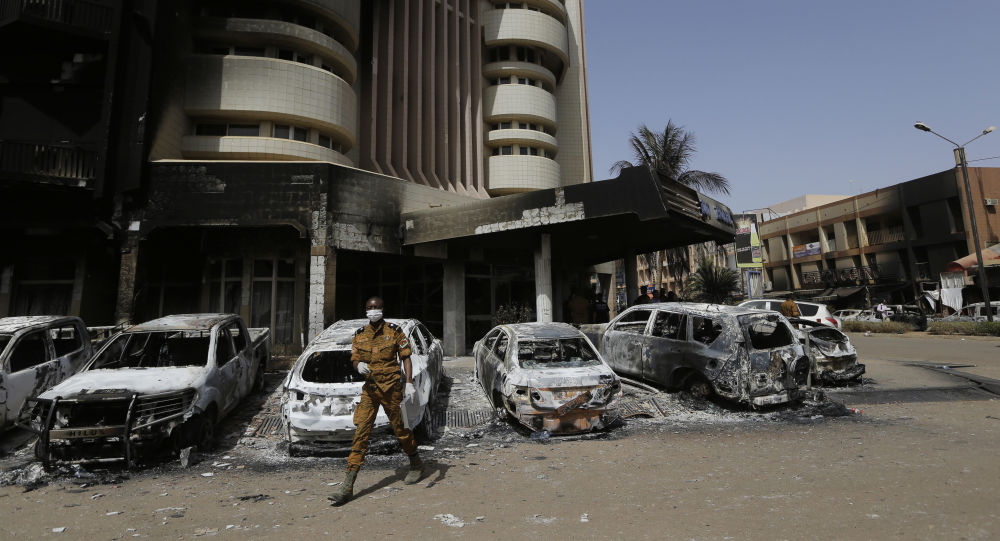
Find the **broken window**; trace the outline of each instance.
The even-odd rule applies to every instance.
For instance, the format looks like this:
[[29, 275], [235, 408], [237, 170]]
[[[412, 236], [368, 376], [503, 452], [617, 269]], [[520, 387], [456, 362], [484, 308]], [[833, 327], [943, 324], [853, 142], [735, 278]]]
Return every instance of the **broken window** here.
[[700, 317], [694, 317], [692, 320], [692, 336], [693, 340], [707, 345], [711, 344], [722, 334], [723, 328], [720, 322], [710, 318]]
[[48, 351], [44, 333], [41, 330], [24, 335], [15, 345], [14, 350], [10, 356], [10, 372], [13, 373], [33, 367], [48, 361]]
[[752, 347], [757, 350], [763, 350], [792, 345], [795, 341], [790, 331], [778, 315], [747, 315], [739, 318], [740, 323], [746, 328]]
[[303, 367], [301, 375], [303, 380], [312, 383], [343, 383], [360, 382], [364, 380], [354, 369], [350, 356], [350, 351], [320, 351], [312, 354], [306, 361]]
[[294, 260], [268, 259], [258, 259], [253, 262], [253, 279], [251, 295], [251, 327], [270, 327], [275, 344], [290, 344], [292, 340], [292, 331], [294, 300], [295, 270]]
[[818, 305], [810, 304], [803, 304], [799, 303], [798, 306], [801, 317], [810, 317], [814, 316], [818, 313], [819, 307]]
[[686, 322], [684, 314], [669, 312], [663, 312], [661, 311], [656, 314], [651, 332], [652, 336], [681, 340], [686, 340]]
[[12, 335], [0, 335], [0, 353], [2, 353], [12, 338]]
[[159, 332], [140, 332], [119, 334], [103, 349], [93, 361], [88, 370], [106, 369], [193, 366], [203, 366], [207, 363], [210, 340], [209, 331], [163, 331]]
[[598, 365], [602, 364], [596, 353], [590, 346], [587, 341], [581, 338], [564, 338], [560, 339], [546, 339], [522, 341], [518, 341], [517, 346], [518, 360], [522, 368], [571, 368]]
[[508, 346], [509, 338], [505, 332], [501, 332], [499, 338], [496, 343], [496, 347], [494, 352], [497, 357], [502, 360], [505, 359], [507, 351]]
[[216, 366], [223, 366], [236, 357], [232, 340], [229, 334], [224, 331], [226, 330], [220, 330], [216, 337]]
[[636, 334], [642, 334], [650, 317], [651, 310], [635, 310], [626, 314], [614, 324], [613, 330], [622, 332], [626, 332]]
[[[76, 327], [71, 325], [50, 329], [49, 331], [55, 350], [56, 357], [61, 357], [80, 350], [83, 346], [82, 339], [76, 331]], [[1, 352], [3, 347], [0, 347]]]

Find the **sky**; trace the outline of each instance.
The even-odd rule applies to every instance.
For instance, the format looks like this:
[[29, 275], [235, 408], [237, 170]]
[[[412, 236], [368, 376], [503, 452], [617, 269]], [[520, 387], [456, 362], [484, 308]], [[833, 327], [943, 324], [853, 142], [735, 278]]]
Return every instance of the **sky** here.
[[[585, 0], [584, 10], [594, 179], [613, 178], [608, 168], [619, 159], [632, 160], [627, 138], [642, 124], [661, 131], [669, 119], [694, 134], [697, 148], [690, 169], [718, 172], [730, 180], [732, 195], [708, 194], [727, 204], [735, 212], [768, 206], [806, 193], [852, 195], [936, 173], [954, 167], [952, 144], [912, 127], [917, 120], [962, 145], [991, 125], [1000, 127], [1000, 0], [921, 0], [749, 1]], [[1000, 158], [1000, 129], [971, 143], [966, 151], [970, 166], [1000, 167]]]

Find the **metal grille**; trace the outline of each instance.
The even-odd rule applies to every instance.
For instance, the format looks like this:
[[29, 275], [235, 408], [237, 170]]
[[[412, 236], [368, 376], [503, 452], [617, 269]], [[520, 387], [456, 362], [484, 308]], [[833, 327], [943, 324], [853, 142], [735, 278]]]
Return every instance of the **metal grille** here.
[[487, 409], [479, 410], [450, 410], [446, 412], [436, 412], [435, 419], [435, 426], [446, 426], [450, 428], [469, 428], [480, 425], [486, 424], [493, 420], [495, 416], [494, 411]]

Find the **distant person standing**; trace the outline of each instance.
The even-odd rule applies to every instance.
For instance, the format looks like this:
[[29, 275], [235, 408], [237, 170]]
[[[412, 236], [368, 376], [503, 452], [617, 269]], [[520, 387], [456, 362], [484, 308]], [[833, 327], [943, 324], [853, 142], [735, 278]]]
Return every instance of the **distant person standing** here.
[[576, 324], [587, 324], [591, 322], [591, 317], [590, 310], [591, 308], [589, 300], [582, 294], [578, 288], [573, 288], [572, 294], [568, 302], [568, 309], [570, 316], [571, 323]]
[[675, 292], [671, 290], [672, 291], [668, 291], [663, 301], [664, 302], [678, 302], [678, 300], [677, 296]]
[[647, 293], [647, 286], [640, 286], [640, 295], [633, 301], [633, 305], [645, 304], [649, 303], [649, 296]]
[[888, 309], [883, 299], [876, 307], [877, 318], [881, 320], [887, 320], [887, 315]]
[[791, 296], [788, 296], [784, 302], [780, 306], [780, 313], [786, 317], [800, 317], [800, 313], [797, 305]]
[[595, 292], [594, 303], [592, 310], [593, 311], [594, 323], [605, 323], [609, 321], [610, 309], [608, 305], [602, 297]]

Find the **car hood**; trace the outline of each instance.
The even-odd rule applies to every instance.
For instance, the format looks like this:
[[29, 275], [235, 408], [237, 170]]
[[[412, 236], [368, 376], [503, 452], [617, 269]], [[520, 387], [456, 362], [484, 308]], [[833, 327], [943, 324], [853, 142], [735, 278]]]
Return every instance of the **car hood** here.
[[207, 367], [160, 367], [162, 368], [110, 369], [89, 370], [75, 375], [42, 394], [41, 398], [67, 397], [100, 390], [118, 390], [142, 394], [151, 394], [189, 388], [198, 387], [199, 380], [203, 380]]

